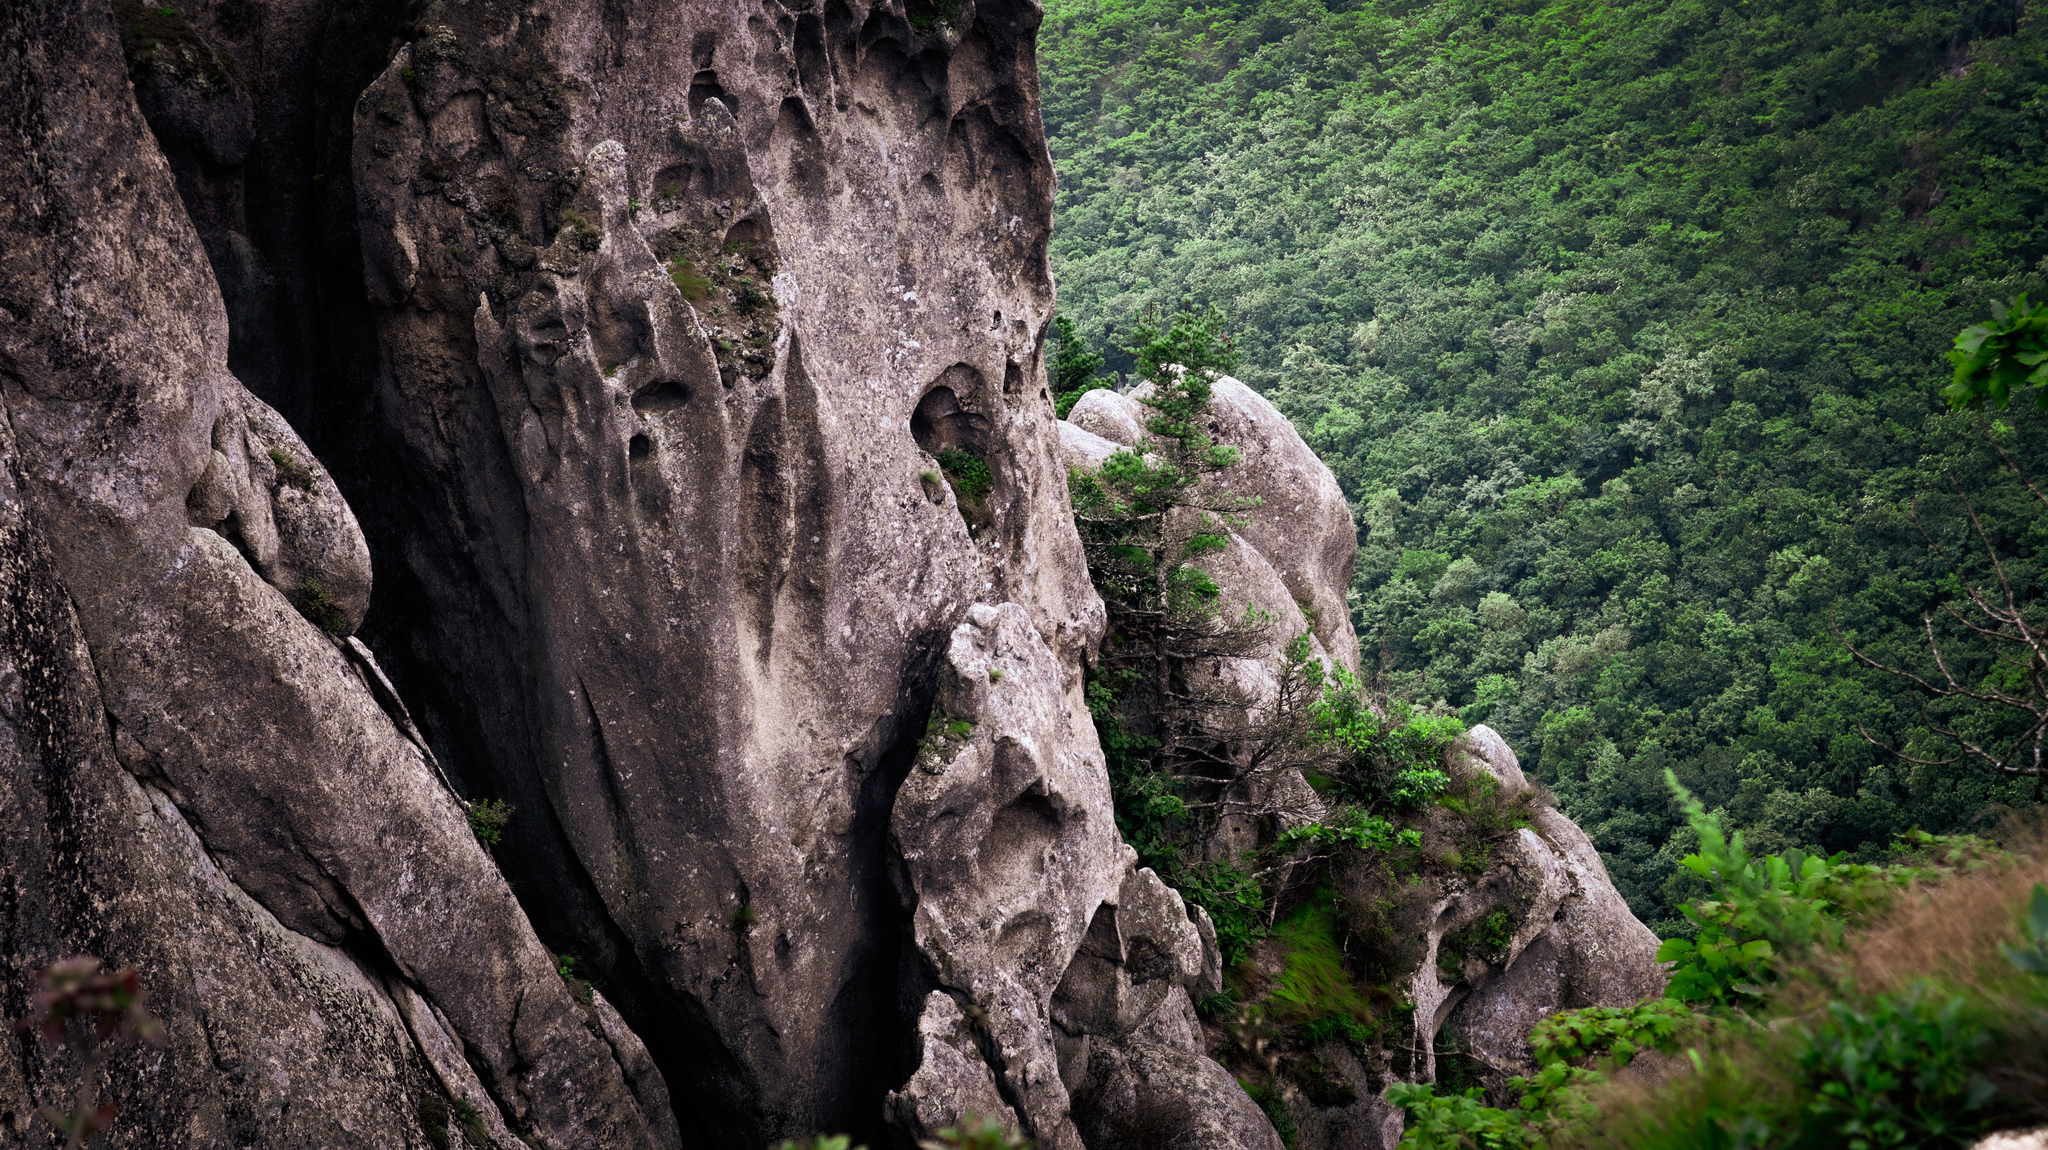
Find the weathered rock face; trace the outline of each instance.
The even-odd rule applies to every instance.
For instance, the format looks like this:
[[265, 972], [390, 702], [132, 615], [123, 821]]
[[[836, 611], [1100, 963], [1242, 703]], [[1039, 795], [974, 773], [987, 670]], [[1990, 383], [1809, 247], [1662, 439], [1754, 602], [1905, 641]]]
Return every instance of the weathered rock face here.
[[[1655, 961], [1659, 941], [1628, 909], [1583, 830], [1553, 807], [1536, 806], [1533, 828], [1520, 831], [1502, 866], [1514, 889], [1507, 898], [1468, 895], [1447, 904], [1429, 928], [1429, 946], [1438, 947], [1444, 935], [1504, 906], [1520, 912], [1509, 948], [1499, 961], [1465, 965], [1456, 984], [1447, 986], [1435, 961], [1425, 962], [1415, 977], [1418, 1027], [1425, 1016], [1420, 1006], [1427, 996], [1436, 1028], [1477, 1061], [1491, 1086], [1535, 1070], [1527, 1038], [1535, 1022], [1559, 1011], [1591, 1006], [1625, 1006], [1662, 993], [1667, 969]], [[1495, 776], [1509, 796], [1529, 790], [1513, 750], [1491, 729], [1480, 725], [1467, 734], [1463, 746], [1466, 762]], [[1434, 1057], [1433, 1035], [1426, 1047]]]
[[[1033, 5], [969, 3], [943, 18], [886, 6], [794, 11], [737, 2], [669, 7], [554, 3], [529, 12], [437, 4], [356, 105], [354, 159], [365, 273], [388, 360], [378, 379], [379, 415], [415, 486], [402, 542], [421, 600], [378, 641], [408, 653], [402, 676], [439, 682], [437, 739], [468, 784], [517, 804], [507, 870], [561, 941], [592, 964], [651, 1043], [682, 1106], [713, 1136], [751, 1143], [828, 1128], [873, 1131], [882, 1097], [918, 1065], [911, 1029], [930, 980], [909, 938], [886, 847], [894, 794], [909, 767], [949, 636], [973, 604], [1014, 603], [1056, 674], [1032, 687], [1078, 712], [1079, 660], [1102, 626], [1067, 518], [1038, 346], [1052, 303], [1044, 255], [1053, 175], [1036, 120]], [[964, 498], [939, 479], [936, 453], [971, 452], [989, 467], [991, 490]], [[1074, 914], [1086, 919], [1097, 875], [1077, 858]]]
[[[1080, 675], [1104, 625], [1065, 502], [1067, 455], [1111, 442], [1056, 422], [1042, 381], [1052, 176], [1038, 121], [1030, 1], [640, 4], [575, 1], [31, 3], [0, 12], [6, 244], [0, 258], [0, 916], [0, 1015], [25, 1011], [30, 970], [73, 950], [140, 967], [168, 1029], [166, 1047], [115, 1061], [116, 1145], [441, 1146], [450, 1113], [472, 1146], [754, 1146], [829, 1129], [902, 1142], [974, 1112], [1002, 1116], [1048, 1147], [1277, 1146], [1263, 1114], [1203, 1049], [1191, 1002], [1221, 985], [1214, 929], [1119, 842]], [[1330, 476], [1263, 398], [1226, 380], [1212, 430], [1247, 453], [1229, 481], [1264, 501], [1222, 575], [1342, 667], [1358, 663], [1345, 607], [1353, 527]], [[79, 1067], [30, 1044], [0, 1044], [0, 1131], [34, 1138]], [[1613, 905], [1531, 934], [1565, 972], [1529, 994], [1602, 995], [1579, 951], [1614, 938]], [[1448, 1025], [1505, 1030], [1521, 998], [1475, 991], [1448, 1005]], [[517, 807], [495, 856], [469, 830], [464, 802], [491, 796]], [[1131, 401], [1102, 393], [1075, 419], [1130, 443]], [[1599, 865], [1580, 836], [1553, 887]], [[1315, 804], [1297, 777], [1257, 805]], [[602, 994], [557, 975], [567, 951]]]
[[[0, 275], [0, 391], [7, 419], [0, 440], [0, 576], [8, 609], [0, 618], [0, 774], [9, 788], [4, 856], [7, 1013], [24, 1012], [31, 969], [74, 949], [139, 966], [166, 1006], [170, 1046], [112, 1089], [150, 1121], [127, 1124], [124, 1144], [392, 1144], [418, 1136], [421, 1099], [434, 1094], [467, 1101], [546, 1146], [674, 1144], [666, 1097], [630, 1032], [609, 1042], [596, 1015], [575, 1000], [451, 796], [322, 628], [352, 629], [368, 599], [368, 554], [355, 520], [298, 436], [226, 371], [227, 322], [200, 247], [126, 83], [109, 13], [99, 5], [19, 5], [0, 18], [9, 69], [0, 106], [14, 144], [0, 163], [11, 212]], [[0, 1080], [10, 1134], [35, 1128], [35, 1105], [69, 1095], [77, 1067], [16, 1046]]]

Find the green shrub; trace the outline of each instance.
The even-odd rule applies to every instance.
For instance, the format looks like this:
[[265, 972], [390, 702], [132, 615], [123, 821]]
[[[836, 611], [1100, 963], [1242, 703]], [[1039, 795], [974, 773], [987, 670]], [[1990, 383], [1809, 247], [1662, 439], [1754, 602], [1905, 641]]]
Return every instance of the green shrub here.
[[1850, 863], [1841, 855], [1823, 859], [1794, 849], [1779, 855], [1752, 857], [1746, 849], [1742, 832], [1726, 835], [1717, 816], [1710, 813], [1667, 771], [1667, 781], [1698, 837], [1700, 852], [1685, 857], [1680, 865], [1707, 882], [1712, 896], [1683, 905], [1681, 912], [1698, 927], [1695, 937], [1665, 939], [1656, 957], [1675, 964], [1667, 992], [1674, 998], [1725, 1007], [1757, 998], [1779, 977], [1785, 956], [1839, 940], [1848, 924], [1884, 908], [1895, 893], [1915, 880], [1937, 876], [1982, 847], [1973, 840], [1913, 833], [1902, 837], [1901, 845], [1917, 852], [1932, 850], [1945, 857], [1929, 865], [1906, 863], [1884, 866]]
[[1379, 1038], [1381, 1032], [1378, 1026], [1344, 1015], [1332, 1015], [1300, 1025], [1298, 1030], [1304, 1042], [1312, 1046], [1333, 1039], [1339, 1039], [1362, 1050], [1370, 1049]]
[[556, 973], [565, 982], [573, 997], [587, 1006], [592, 1005], [594, 1000], [594, 982], [579, 975], [578, 970], [581, 961], [572, 954], [556, 955]]
[[1264, 891], [1258, 882], [1242, 869], [1221, 861], [1179, 866], [1168, 878], [1186, 899], [1202, 907], [1211, 916], [1225, 967], [1242, 960], [1251, 945], [1265, 936], [1264, 913], [1267, 905]]
[[1239, 1080], [1248, 1095], [1266, 1115], [1285, 1146], [1292, 1150], [1298, 1140], [1298, 1126], [1286, 1101], [1277, 1086], [1271, 1083]]
[[1603, 1059], [1614, 1068], [1626, 1067], [1641, 1050], [1675, 1051], [1681, 1038], [1700, 1024], [1701, 1018], [1685, 1004], [1672, 998], [1660, 998], [1621, 1008], [1593, 1007], [1561, 1012], [1539, 1022], [1531, 1031], [1530, 1042], [1539, 1066]]
[[1240, 995], [1236, 988], [1227, 986], [1220, 991], [1204, 995], [1195, 1002], [1195, 1009], [1202, 1018], [1217, 1021], [1226, 1020], [1234, 1016]]
[[951, 483], [962, 504], [976, 504], [993, 486], [994, 480], [992, 472], [983, 460], [969, 451], [958, 448], [945, 448], [935, 455], [944, 477]]
[[1055, 315], [1050, 340], [1052, 352], [1049, 374], [1057, 418], [1065, 419], [1079, 399], [1089, 391], [1107, 388], [1111, 383], [1096, 374], [1104, 362], [1102, 355], [1089, 349], [1086, 343], [1076, 332], [1072, 320], [1065, 316]]
[[350, 621], [340, 605], [334, 601], [324, 583], [316, 579], [306, 579], [288, 598], [301, 615], [332, 636], [342, 639], [350, 632]]
[[502, 841], [503, 831], [516, 807], [500, 799], [487, 799], [468, 805], [464, 811], [470, 827], [478, 840], [487, 847], [494, 847]]
[[1405, 1130], [1398, 1150], [1460, 1150], [1473, 1146], [1484, 1150], [1510, 1150], [1542, 1144], [1522, 1116], [1484, 1104], [1482, 1088], [1474, 1087], [1452, 1095], [1438, 1097], [1432, 1084], [1396, 1082], [1388, 1086], [1384, 1097], [1407, 1112]]
[[450, 1111], [446, 1100], [436, 1095], [426, 1095], [419, 1100], [417, 1113], [422, 1129], [430, 1144], [438, 1150], [449, 1150], [451, 1143], [449, 1125]]
[[1977, 1070], [1979, 1049], [1989, 1040], [1982, 1028], [1963, 1014], [1964, 1001], [1959, 997], [1937, 1007], [1917, 991], [1878, 1000], [1866, 1013], [1841, 1002], [1829, 1003], [1823, 1021], [1803, 1033], [1803, 1047], [1797, 1055], [1805, 1114], [1776, 1116], [1781, 1127], [1804, 1127], [1803, 1145], [1870, 1150], [1879, 1147], [1967, 1144], [1983, 1126], [1982, 1109], [1996, 1091]]
[[596, 251], [602, 244], [602, 230], [597, 224], [588, 220], [572, 209], [564, 208], [561, 213], [563, 229], [572, 239], [576, 247], [584, 251]]
[[463, 1131], [471, 1146], [477, 1148], [490, 1146], [489, 1134], [479, 1109], [467, 1099], [456, 1099], [452, 1106], [454, 1119]]
[[316, 475], [311, 469], [283, 450], [273, 448], [266, 451], [275, 468], [277, 481], [280, 485], [293, 487], [309, 493], [316, 491]]
[[1513, 922], [1506, 911], [1498, 910], [1441, 939], [1437, 959], [1438, 965], [1447, 970], [1455, 970], [1465, 957], [1477, 957], [1489, 962], [1504, 962], [1513, 934]]
[[1312, 823], [1291, 828], [1277, 837], [1274, 848], [1282, 854], [1302, 846], [1332, 847], [1344, 844], [1360, 851], [1377, 852], [1420, 848], [1421, 833], [1411, 828], [1402, 830], [1384, 817], [1369, 814], [1358, 807], [1336, 811], [1327, 823]]

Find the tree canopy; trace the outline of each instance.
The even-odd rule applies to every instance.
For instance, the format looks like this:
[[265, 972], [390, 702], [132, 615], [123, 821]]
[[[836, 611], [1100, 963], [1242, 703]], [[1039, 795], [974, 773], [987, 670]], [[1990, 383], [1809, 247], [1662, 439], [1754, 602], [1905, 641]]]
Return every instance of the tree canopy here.
[[[2033, 784], [1961, 762], [1931, 767], [1886, 754], [1858, 733], [1934, 762], [1930, 724], [1956, 726], [1898, 680], [1855, 665], [1842, 638], [1894, 666], [1926, 659], [1920, 614], [1964, 593], [1917, 523], [1957, 556], [1981, 552], [1959, 502], [1970, 498], [2023, 602], [2035, 603], [2048, 525], [1995, 446], [2038, 481], [2048, 477], [2048, 421], [2032, 402], [1951, 412], [1936, 393], [1957, 372], [1942, 355], [1991, 303], [2048, 288], [2048, 12], [2039, 1], [1616, 2], [1050, 0], [1041, 40], [1046, 125], [1061, 180], [1052, 253], [1062, 313], [1118, 374], [1138, 369], [1127, 345], [1143, 317], [1185, 300], [1222, 313], [1245, 378], [1287, 412], [1353, 498], [1363, 535], [1353, 610], [1378, 687], [1500, 730], [1596, 840], [1632, 906], [1662, 932], [1691, 930], [1675, 909], [1697, 881], [1677, 863], [1698, 846], [1663, 780], [1666, 768], [1768, 850], [1875, 851], [1897, 831], [1964, 829], [2031, 797]], [[2036, 365], [2013, 361], [2004, 386], [2023, 391]]]

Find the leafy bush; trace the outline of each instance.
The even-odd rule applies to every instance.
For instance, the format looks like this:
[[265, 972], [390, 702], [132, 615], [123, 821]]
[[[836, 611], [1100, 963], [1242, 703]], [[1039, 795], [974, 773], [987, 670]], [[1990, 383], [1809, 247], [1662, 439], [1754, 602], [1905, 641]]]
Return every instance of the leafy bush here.
[[280, 485], [294, 488], [311, 494], [317, 489], [316, 476], [313, 470], [284, 450], [273, 448], [266, 452], [274, 467], [277, 480]]
[[1489, 962], [1504, 961], [1513, 933], [1512, 921], [1506, 911], [1496, 911], [1439, 940], [1437, 962], [1443, 969], [1455, 971], [1465, 957], [1476, 957]]
[[1277, 837], [1274, 848], [1282, 853], [1304, 846], [1333, 847], [1341, 844], [1366, 853], [1420, 848], [1421, 833], [1411, 828], [1398, 828], [1385, 817], [1369, 814], [1358, 808], [1338, 811], [1328, 824], [1312, 823], [1291, 828]]
[[1264, 920], [1266, 897], [1259, 883], [1243, 870], [1220, 860], [1206, 863], [1179, 865], [1170, 873], [1170, 880], [1187, 899], [1207, 911], [1213, 922], [1224, 964], [1228, 966], [1241, 961], [1250, 946], [1266, 935]]
[[349, 618], [333, 598], [326, 584], [319, 580], [307, 578], [287, 598], [302, 616], [333, 637], [342, 638], [349, 634]]
[[1712, 896], [1684, 905], [1681, 911], [1699, 928], [1694, 938], [1666, 938], [1656, 957], [1675, 964], [1667, 993], [1681, 1000], [1727, 1006], [1758, 997], [1779, 976], [1783, 958], [1820, 944], [1838, 942], [1846, 926], [1885, 907], [1896, 892], [1918, 879], [1937, 876], [1976, 851], [1967, 841], [1920, 834], [1904, 837], [1907, 847], [1945, 851], [1948, 861], [1929, 866], [1906, 863], [1884, 866], [1849, 863], [1842, 855], [1823, 859], [1794, 849], [1775, 856], [1753, 857], [1745, 848], [1742, 831], [1725, 836], [1719, 819], [1678, 783], [1674, 773], [1666, 776], [1700, 843], [1700, 852], [1685, 857], [1680, 864], [1707, 882]]
[[1995, 1090], [1976, 1070], [1980, 1048], [1989, 1040], [1982, 1028], [1963, 1016], [1964, 1001], [1959, 997], [1937, 1007], [1916, 993], [1880, 999], [1867, 1013], [1840, 1002], [1829, 1004], [1824, 1020], [1804, 1033], [1797, 1059], [1806, 1106], [1807, 1144], [1865, 1150], [1886, 1147], [1968, 1143], [1983, 1126], [1979, 1112]]
[[1991, 301], [1992, 322], [1970, 326], [1955, 338], [1955, 349], [1947, 354], [1955, 368], [1954, 381], [1940, 392], [1953, 408], [1974, 407], [1986, 404], [2003, 411], [2015, 391], [2026, 386], [2035, 389], [2036, 406], [2048, 411], [2048, 301], [2030, 308], [2024, 291], [2008, 305]]
[[[1439, 1095], [1432, 1084], [1395, 1084], [1387, 1090], [1388, 1100], [1408, 1111], [1408, 1126], [1400, 1146], [1405, 1150], [1451, 1150], [1474, 1145], [1492, 1150], [1512, 1150], [1549, 1145], [1554, 1139], [1574, 1135], [1598, 1110], [1588, 1094], [1607, 1080], [1605, 1070], [1623, 1068], [1643, 1049], [1672, 1053], [1698, 1020], [1685, 1005], [1663, 998], [1623, 1009], [1591, 1008], [1563, 1012], [1539, 1022], [1530, 1037], [1538, 1068], [1533, 1076], [1512, 1078], [1507, 1085], [1520, 1096], [1513, 1110], [1486, 1106], [1480, 1087]], [[1597, 1061], [1600, 1066], [1573, 1065]]]
[[1626, 1067], [1639, 1051], [1649, 1049], [1671, 1053], [1684, 1034], [1702, 1021], [1685, 1003], [1669, 998], [1657, 998], [1624, 1008], [1593, 1007], [1561, 1012], [1537, 1023], [1529, 1038], [1540, 1066], [1604, 1059], [1614, 1068]]
[[1466, 730], [1455, 717], [1428, 714], [1404, 702], [1389, 702], [1377, 709], [1368, 701], [1363, 686], [1346, 670], [1337, 667], [1314, 706], [1311, 738], [1348, 754], [1330, 766], [1328, 775], [1341, 797], [1367, 806], [1389, 803], [1397, 807], [1419, 806], [1447, 790], [1451, 781], [1442, 768], [1446, 751]]
[[1476, 1147], [1480, 1150], [1516, 1150], [1542, 1144], [1521, 1115], [1485, 1105], [1483, 1088], [1473, 1087], [1458, 1093], [1438, 1097], [1432, 1084], [1396, 1082], [1388, 1086], [1384, 1097], [1407, 1112], [1406, 1125], [1398, 1150], [1458, 1150], [1465, 1147]]
[[556, 955], [556, 972], [566, 985], [573, 996], [587, 1006], [593, 1004], [595, 983], [578, 973], [581, 959], [571, 954]]
[[952, 485], [963, 504], [975, 504], [993, 487], [994, 477], [986, 462], [969, 451], [958, 448], [947, 448], [937, 452], [936, 459], [945, 477]]
[[465, 814], [470, 827], [478, 840], [487, 847], [494, 847], [502, 841], [503, 831], [516, 807], [500, 799], [486, 799], [467, 805]]

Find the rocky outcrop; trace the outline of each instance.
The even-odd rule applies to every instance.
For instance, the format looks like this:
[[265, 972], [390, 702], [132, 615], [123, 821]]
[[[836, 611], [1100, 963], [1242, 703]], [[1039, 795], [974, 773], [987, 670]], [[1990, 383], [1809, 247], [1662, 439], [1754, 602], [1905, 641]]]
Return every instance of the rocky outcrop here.
[[[1488, 864], [1477, 873], [1446, 867], [1392, 892], [1370, 875], [1335, 880], [1339, 888], [1362, 881], [1357, 908], [1393, 907], [1395, 937], [1382, 943], [1397, 952], [1383, 957], [1412, 1012], [1399, 1049], [1365, 1052], [1338, 1041], [1270, 1058], [1293, 1068], [1287, 1088], [1300, 1114], [1303, 1146], [1392, 1146], [1401, 1133], [1398, 1113], [1365, 1088], [1395, 1080], [1436, 1081], [1439, 1048], [1446, 1045], [1492, 1088], [1534, 1069], [1526, 1038], [1535, 1022], [1560, 1010], [1593, 1005], [1621, 1006], [1661, 992], [1665, 976], [1655, 960], [1657, 940], [1629, 911], [1581, 829], [1535, 797], [1510, 747], [1483, 725], [1460, 741], [1451, 770], [1490, 781], [1487, 803], [1512, 804], [1518, 828], [1483, 846]], [[1228, 377], [1216, 382], [1208, 431], [1217, 442], [1240, 446], [1245, 459], [1210, 481], [1257, 503], [1231, 533], [1231, 548], [1204, 561], [1229, 604], [1248, 602], [1275, 618], [1273, 650], [1247, 659], [1215, 661], [1214, 676], [1231, 681], [1251, 712], [1271, 704], [1279, 670], [1278, 639], [1307, 632], [1325, 665], [1357, 670], [1358, 647], [1343, 603], [1355, 550], [1348, 508], [1327, 470], [1264, 398]], [[1321, 820], [1324, 802], [1292, 769], [1237, 784], [1208, 838], [1209, 857], [1234, 861], [1288, 827]], [[1095, 469], [1115, 450], [1146, 450], [1144, 386], [1127, 395], [1104, 389], [1084, 394], [1061, 425], [1061, 450], [1070, 468]], [[1424, 819], [1426, 840], [1451, 851], [1465, 835], [1440, 813]], [[1286, 948], [1275, 944], [1255, 949], [1251, 962], [1266, 978], [1281, 974]]]
[[892, 826], [910, 889], [914, 942], [933, 983], [920, 1025], [924, 1056], [908, 1084], [890, 1100], [900, 1128], [921, 1138], [972, 1113], [1015, 1115], [1043, 1147], [1124, 1146], [1133, 1105], [1152, 1116], [1146, 1129], [1176, 1145], [1259, 1148], [1277, 1142], [1270, 1125], [1235, 1080], [1205, 1057], [1190, 997], [1219, 987], [1219, 959], [1212, 925], [1148, 869], [1141, 869], [1113, 825], [1107, 779], [1085, 712], [1069, 709], [1059, 689], [1061, 669], [1020, 606], [976, 606], [953, 635], [928, 731], [898, 796]]
[[[1535, 1070], [1527, 1036], [1536, 1022], [1559, 1011], [1592, 1006], [1623, 1007], [1662, 993], [1666, 970], [1655, 961], [1658, 940], [1629, 912], [1582, 832], [1524, 779], [1512, 750], [1490, 729], [1480, 725], [1454, 744], [1446, 765], [1455, 780], [1458, 806], [1430, 806], [1411, 816], [1422, 841], [1396, 878], [1381, 859], [1361, 855], [1337, 860], [1314, 878], [1348, 918], [1342, 949], [1380, 984], [1371, 993], [1392, 995], [1398, 1010], [1378, 1016], [1374, 1040], [1338, 1037], [1311, 1039], [1284, 1027], [1210, 1027], [1211, 1046], [1233, 1051], [1231, 1065], [1269, 1076], [1296, 1118], [1302, 1150], [1366, 1147], [1390, 1150], [1402, 1136], [1402, 1115], [1381, 1096], [1390, 1082], [1474, 1081], [1488, 1089], [1491, 1105], [1512, 1105], [1518, 1098], [1506, 1080]], [[1285, 970], [1291, 944], [1275, 937], [1253, 947], [1237, 979], [1256, 996]]]
[[[1240, 449], [1240, 462], [1211, 481], [1231, 494], [1252, 501], [1242, 523], [1230, 531], [1232, 546], [1210, 561], [1228, 602], [1251, 602], [1274, 617], [1274, 634], [1283, 638], [1310, 632], [1316, 652], [1329, 665], [1359, 670], [1359, 650], [1346, 599], [1356, 558], [1356, 530], [1347, 501], [1332, 474], [1269, 401], [1234, 378], [1225, 376], [1214, 382], [1205, 428], [1214, 441]], [[1142, 446], [1148, 410], [1142, 402], [1152, 386], [1144, 382], [1127, 395], [1105, 388], [1085, 393], [1060, 424], [1063, 461], [1070, 467], [1095, 468], [1115, 450]]]
[[[1080, 661], [1103, 625], [1066, 514], [1038, 343], [1052, 307], [1044, 254], [1053, 177], [1036, 116], [1032, 4], [964, 3], [938, 17], [888, 6], [789, 11], [736, 2], [656, 9], [560, 3], [512, 18], [477, 5], [435, 5], [355, 106], [353, 159], [365, 273], [383, 346], [379, 409], [417, 517], [396, 526], [419, 594], [374, 641], [407, 653], [396, 678], [435, 683], [436, 740], [465, 785], [515, 803], [508, 876], [612, 991], [708, 1138], [751, 1144], [833, 1128], [876, 1138], [881, 1099], [920, 1065], [914, 1030], [931, 986], [919, 932], [955, 911], [900, 899], [887, 839], [953, 631], [976, 605], [1020, 612], [1046, 669], [1027, 688], [1079, 715]], [[956, 450], [987, 468], [986, 491], [945, 483], [936, 456]], [[1072, 913], [1085, 921], [1099, 870], [1076, 856]], [[1066, 936], [1047, 925], [1044, 979], [1056, 982]]]
[[[1477, 1061], [1491, 1086], [1536, 1069], [1526, 1040], [1534, 1023], [1559, 1011], [1592, 1006], [1626, 1006], [1663, 993], [1667, 970], [1655, 960], [1660, 940], [1629, 911], [1584, 831], [1552, 806], [1532, 806], [1533, 826], [1518, 831], [1501, 867], [1509, 882], [1447, 901], [1427, 931], [1432, 960], [1445, 935], [1503, 907], [1518, 912], [1506, 953], [1461, 963], [1457, 982], [1446, 987], [1438, 962], [1425, 962], [1414, 978], [1419, 1030], [1426, 1012], [1438, 1033], [1421, 1036], [1433, 1059], [1438, 1035], [1449, 1035], [1454, 1045]], [[1505, 796], [1525, 795], [1530, 789], [1513, 751], [1490, 727], [1478, 726], [1468, 733], [1462, 745], [1465, 762], [1498, 778]]]

